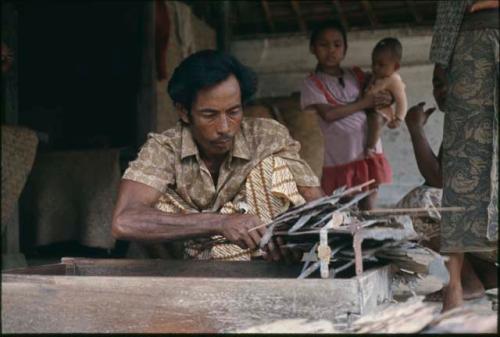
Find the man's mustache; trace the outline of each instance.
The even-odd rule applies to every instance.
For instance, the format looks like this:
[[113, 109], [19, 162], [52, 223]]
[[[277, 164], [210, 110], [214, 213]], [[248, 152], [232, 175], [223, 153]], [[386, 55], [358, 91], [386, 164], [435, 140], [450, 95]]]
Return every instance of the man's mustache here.
[[217, 143], [222, 142], [232, 141], [234, 137], [235, 136], [228, 135], [225, 135], [221, 136], [214, 140], [213, 142]]

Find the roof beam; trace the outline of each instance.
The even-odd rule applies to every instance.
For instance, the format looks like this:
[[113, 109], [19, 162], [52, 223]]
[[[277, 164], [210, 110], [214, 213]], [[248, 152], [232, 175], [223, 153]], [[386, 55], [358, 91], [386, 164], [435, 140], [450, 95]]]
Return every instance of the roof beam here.
[[340, 20], [345, 29], [347, 29], [349, 28], [349, 24], [343, 9], [339, 0], [332, 0], [332, 2], [334, 5]]
[[270, 29], [271, 33], [274, 33], [275, 31], [274, 22], [273, 24], [271, 12], [269, 7], [269, 3], [265, 0], [261, 0], [261, 5], [264, 11], [265, 16]]
[[417, 10], [414, 0], [406, 0], [406, 3], [413, 15], [415, 19], [416, 23], [420, 24], [423, 20], [422, 21], [422, 17], [420, 14]]
[[375, 28], [378, 24], [377, 19], [375, 15], [372, 7], [369, 1], [365, 0], [361, 1], [360, 2], [363, 8], [367, 14], [370, 22], [372, 26], [372, 28]]
[[302, 32], [306, 32], [307, 30], [307, 26], [305, 21], [301, 13], [300, 8], [299, 1], [295, 0], [291, 0], [291, 4], [292, 8], [295, 13], [296, 14], [300, 29]]

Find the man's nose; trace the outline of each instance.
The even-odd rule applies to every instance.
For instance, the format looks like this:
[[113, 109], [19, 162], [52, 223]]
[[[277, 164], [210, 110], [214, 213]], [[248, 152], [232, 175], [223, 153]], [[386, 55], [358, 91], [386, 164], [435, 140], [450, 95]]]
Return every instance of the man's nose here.
[[225, 114], [221, 114], [221, 115], [218, 120], [217, 127], [217, 132], [221, 134], [225, 134], [226, 133], [229, 131], [229, 125], [228, 118]]

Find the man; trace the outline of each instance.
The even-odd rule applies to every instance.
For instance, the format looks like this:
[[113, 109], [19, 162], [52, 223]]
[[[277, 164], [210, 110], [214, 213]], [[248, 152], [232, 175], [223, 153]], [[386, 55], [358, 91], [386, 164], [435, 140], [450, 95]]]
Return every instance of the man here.
[[441, 224], [441, 242], [440, 251], [450, 257], [447, 265], [450, 275], [450, 282], [443, 290], [443, 312], [462, 305], [463, 291], [460, 277], [462, 270], [465, 252], [491, 252], [497, 249], [498, 231], [498, 125], [499, 37], [498, 1], [483, 1], [464, 0], [460, 1], [442, 1], [438, 3], [436, 22], [434, 28], [430, 57], [437, 67], [446, 68], [449, 88], [447, 93], [441, 165], [443, 173], [443, 206], [463, 206], [467, 211], [460, 213], [444, 212]]
[[[231, 56], [219, 51], [206, 50], [191, 55], [177, 67], [168, 85], [168, 91], [181, 118], [176, 127], [159, 134], [151, 133], [135, 161], [131, 162], [123, 177], [113, 217], [112, 232], [115, 238], [146, 243], [162, 243], [174, 240], [185, 240], [183, 256], [187, 258], [237, 258], [242, 256], [247, 260], [258, 247], [265, 232], [264, 224], [293, 204], [299, 204], [322, 196], [318, 180], [308, 165], [298, 155], [300, 144], [291, 138], [286, 128], [277, 122], [267, 119], [243, 119], [243, 105], [256, 91], [256, 75]], [[278, 260], [289, 255], [282, 242], [270, 241], [262, 253], [266, 259]], [[213, 245], [214, 241], [222, 242], [226, 240], [231, 244], [221, 247]], [[208, 242], [198, 238], [212, 238]], [[247, 210], [247, 214], [238, 214], [243, 210]]]
[[[417, 164], [420, 172], [425, 180], [424, 184], [413, 189], [397, 204], [396, 208], [423, 208], [428, 209], [428, 213], [425, 217], [419, 216], [412, 219], [416, 231], [422, 236], [424, 244], [435, 251], [440, 251], [440, 235], [441, 213], [434, 210], [441, 207], [441, 203], [443, 183], [441, 168], [441, 159], [442, 151], [441, 146], [437, 157], [433, 151], [425, 134], [424, 126], [435, 108], [424, 109], [425, 103], [423, 102], [410, 108], [405, 119], [411, 138]], [[485, 288], [497, 288], [497, 272], [493, 263], [496, 261], [496, 250], [489, 253], [467, 253], [464, 257], [461, 275], [461, 283], [463, 290], [463, 299], [472, 299], [484, 296]], [[448, 87], [445, 71], [439, 67], [435, 67], [433, 75], [433, 95], [440, 110], [444, 111]], [[442, 301], [442, 291], [427, 295], [427, 300]]]

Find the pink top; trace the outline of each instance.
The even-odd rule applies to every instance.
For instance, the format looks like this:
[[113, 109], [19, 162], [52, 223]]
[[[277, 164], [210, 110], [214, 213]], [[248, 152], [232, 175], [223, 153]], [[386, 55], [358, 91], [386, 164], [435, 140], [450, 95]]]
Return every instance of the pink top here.
[[[319, 124], [325, 139], [324, 166], [333, 166], [345, 164], [365, 158], [364, 151], [365, 151], [367, 130], [367, 120], [365, 112], [361, 110], [341, 119], [331, 122], [325, 122], [318, 114]], [[361, 94], [360, 85], [356, 76], [352, 69], [342, 68], [344, 74], [343, 79], [344, 83], [344, 87], [340, 85], [338, 78], [332, 76], [321, 72], [317, 72], [304, 80], [301, 90], [301, 108], [304, 109], [314, 104], [331, 104], [332, 98], [337, 102], [335, 104], [342, 105], [355, 102]], [[382, 153], [382, 145], [380, 139], [376, 145], [376, 153]], [[328, 100], [325, 94], [318, 84], [314, 77], [321, 82], [323, 88], [331, 98]]]

